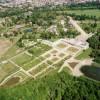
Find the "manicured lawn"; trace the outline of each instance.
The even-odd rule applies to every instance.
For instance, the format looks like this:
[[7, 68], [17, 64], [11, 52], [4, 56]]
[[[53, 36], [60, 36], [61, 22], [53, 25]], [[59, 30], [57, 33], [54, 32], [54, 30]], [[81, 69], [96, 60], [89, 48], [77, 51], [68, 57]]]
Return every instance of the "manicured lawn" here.
[[65, 59], [63, 59], [58, 62], [58, 63], [52, 65], [54, 66], [59, 70], [61, 68], [65, 61]]
[[36, 59], [31, 61], [27, 63], [25, 63], [22, 67], [26, 70], [27, 70], [35, 66], [41, 62], [41, 60], [40, 59]]
[[33, 59], [35, 58], [27, 55], [28, 54], [22, 53], [24, 54], [19, 55], [13, 59], [11, 60], [20, 66], [22, 66], [26, 63], [32, 60]]
[[29, 52], [33, 55], [37, 57], [49, 50], [51, 49], [51, 47], [47, 45], [43, 44], [37, 44], [37, 45], [29, 50]]
[[41, 71], [47, 67], [48, 67], [48, 65], [44, 63], [42, 64], [35, 69], [30, 72], [33, 76], [34, 75]]
[[88, 55], [90, 55], [92, 51], [90, 47], [89, 49], [86, 50], [81, 52], [81, 54], [79, 54], [76, 58], [76, 59], [81, 60], [88, 58], [90, 58], [90, 56]]

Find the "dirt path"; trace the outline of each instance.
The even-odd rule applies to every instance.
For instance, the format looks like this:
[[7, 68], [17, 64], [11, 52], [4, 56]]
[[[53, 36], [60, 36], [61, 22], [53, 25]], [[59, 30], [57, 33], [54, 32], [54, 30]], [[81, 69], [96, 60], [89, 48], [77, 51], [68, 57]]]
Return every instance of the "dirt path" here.
[[86, 41], [89, 37], [89, 35], [78, 25], [77, 21], [73, 20], [72, 17], [69, 17], [70, 21], [69, 20], [70, 24], [74, 25], [72, 26], [75, 27], [76, 30], [80, 33], [82, 33], [75, 38], [82, 41]]

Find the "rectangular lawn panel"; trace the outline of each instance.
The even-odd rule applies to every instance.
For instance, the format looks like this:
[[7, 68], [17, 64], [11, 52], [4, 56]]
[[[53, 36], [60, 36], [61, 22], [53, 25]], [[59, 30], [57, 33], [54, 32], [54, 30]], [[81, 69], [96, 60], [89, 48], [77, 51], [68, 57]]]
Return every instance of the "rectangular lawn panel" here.
[[38, 57], [47, 51], [51, 49], [51, 47], [47, 45], [43, 44], [38, 44], [29, 50], [27, 51], [29, 52], [33, 55], [37, 57]]
[[41, 56], [38, 58], [42, 61], [46, 59], [47, 58], [45, 58]]
[[8, 62], [4, 64], [0, 64], [0, 82], [6, 77], [11, 74], [17, 71], [19, 68], [12, 64], [13, 63]]
[[62, 49], [66, 48], [67, 46], [67, 45], [63, 43], [60, 43], [56, 46]]
[[39, 75], [38, 76], [37, 78], [41, 78], [48, 75], [54, 71], [56, 69], [54, 69], [50, 67], [51, 68], [48, 68], [43, 72]]
[[59, 52], [56, 50], [54, 50], [50, 53], [55, 54]]
[[52, 55], [48, 53], [49, 54], [47, 54], [43, 57], [48, 58]]
[[60, 69], [64, 63], [65, 61], [65, 59], [60, 60], [58, 63], [53, 64], [53, 66], [54, 66], [58, 69]]
[[36, 59], [34, 60], [29, 61], [31, 62], [26, 63], [22, 66], [25, 70], [29, 70], [30, 68], [34, 67], [43, 61], [40, 59]]
[[24, 53], [20, 55], [19, 55], [11, 60], [20, 66], [22, 66], [26, 63], [32, 60], [33, 59], [35, 58], [33, 57], [32, 57]]
[[85, 50], [80, 53], [76, 58], [76, 59], [81, 60], [88, 58], [90, 58], [90, 55], [92, 51], [91, 48], [89, 48]]
[[56, 57], [54, 57], [50, 60], [54, 63], [60, 59]]
[[67, 56], [63, 59], [67, 60], [71, 58], [73, 56], [69, 55]]
[[49, 65], [45, 63], [42, 64], [35, 69], [34, 69], [29, 73], [32, 74], [34, 76], [36, 74], [42, 71], [43, 71], [43, 69], [47, 68]]
[[52, 65], [54, 63], [52, 61], [48, 60], [47, 61], [46, 60], [47, 64]]
[[60, 52], [59, 57], [64, 57], [66, 55], [62, 53], [61, 54]]
[[74, 47], [69, 47], [67, 50], [71, 52], [77, 53], [76, 52], [80, 49], [78, 49]]

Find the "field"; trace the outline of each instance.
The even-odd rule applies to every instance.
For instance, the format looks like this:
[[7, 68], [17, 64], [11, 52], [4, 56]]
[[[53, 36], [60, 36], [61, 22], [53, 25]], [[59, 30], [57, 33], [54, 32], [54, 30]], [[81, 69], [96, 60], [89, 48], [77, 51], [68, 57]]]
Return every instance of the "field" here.
[[49, 64], [44, 63], [40, 65], [36, 68], [29, 72], [33, 75], [33, 76], [40, 72], [49, 66], [47, 65]]
[[24, 53], [22, 54], [21, 54], [11, 60], [20, 66], [22, 66], [26, 63], [32, 60], [32, 57], [28, 56], [28, 55]]
[[51, 49], [51, 47], [47, 45], [41, 44], [42, 43], [38, 44], [34, 47], [29, 50], [28, 49], [29, 53], [30, 53], [34, 56], [37, 57], [49, 50]]
[[90, 55], [92, 51], [91, 52], [91, 48], [90, 48], [86, 50], [81, 52], [76, 58], [77, 59], [82, 60], [88, 58], [90, 58]]
[[72, 14], [73, 13], [77, 15], [84, 15], [85, 14], [90, 16], [94, 16], [94, 15], [98, 17], [100, 17], [100, 10], [96, 9], [91, 9], [93, 10], [90, 9], [88, 10], [68, 10], [67, 13]]
[[42, 60], [38, 58], [33, 60], [32, 60], [29, 62], [25, 63], [22, 67], [26, 70], [30, 69], [30, 68], [34, 67], [40, 63], [42, 62]]

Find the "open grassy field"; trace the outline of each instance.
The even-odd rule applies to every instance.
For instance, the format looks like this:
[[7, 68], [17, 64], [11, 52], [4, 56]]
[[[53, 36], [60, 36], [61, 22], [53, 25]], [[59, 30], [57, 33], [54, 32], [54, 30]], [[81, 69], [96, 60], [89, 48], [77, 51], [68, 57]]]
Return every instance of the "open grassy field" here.
[[86, 50], [81, 52], [76, 58], [76, 59], [81, 60], [88, 58], [90, 58], [90, 55], [92, 51], [90, 47], [89, 49]]
[[44, 63], [40, 65], [36, 68], [34, 69], [29, 73], [32, 74], [34, 76], [35, 75], [41, 71], [48, 67], [48, 64]]
[[93, 10], [90, 9], [88, 10], [68, 10], [67, 13], [72, 14], [73, 13], [77, 15], [80, 15], [83, 14], [81, 15], [85, 14], [91, 16], [93, 16], [100, 17], [100, 10], [96, 9], [91, 9]]
[[12, 59], [12, 61], [19, 65], [20, 66], [22, 66], [26, 63], [32, 60], [34, 58], [24, 53], [20, 55], [19, 55]]

